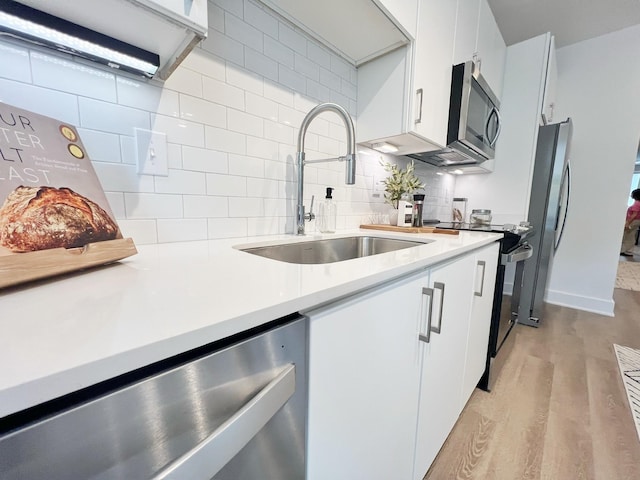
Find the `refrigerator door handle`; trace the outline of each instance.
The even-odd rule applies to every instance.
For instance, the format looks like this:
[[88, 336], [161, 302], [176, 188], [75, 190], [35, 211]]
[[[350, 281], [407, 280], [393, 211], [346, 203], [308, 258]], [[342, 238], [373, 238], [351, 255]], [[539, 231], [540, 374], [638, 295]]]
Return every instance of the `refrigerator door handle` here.
[[564, 206], [564, 210], [561, 223], [560, 222], [560, 215], [563, 205], [563, 204], [558, 204], [558, 211], [556, 217], [556, 221], [555, 230], [557, 233], [554, 246], [554, 254], [559, 247], [564, 232], [570, 199], [570, 160], [567, 160], [561, 183], [561, 192], [566, 184], [566, 196]]

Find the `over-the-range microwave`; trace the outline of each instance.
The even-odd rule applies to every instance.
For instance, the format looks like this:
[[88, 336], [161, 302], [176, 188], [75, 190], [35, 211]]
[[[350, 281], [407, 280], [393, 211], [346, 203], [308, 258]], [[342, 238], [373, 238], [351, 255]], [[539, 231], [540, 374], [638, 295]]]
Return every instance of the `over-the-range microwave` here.
[[500, 102], [471, 60], [457, 65], [453, 66], [447, 139], [447, 145], [445, 149], [419, 153], [407, 154], [412, 158], [438, 166], [457, 166], [478, 164], [495, 157], [495, 146], [501, 130], [501, 119], [499, 111]]

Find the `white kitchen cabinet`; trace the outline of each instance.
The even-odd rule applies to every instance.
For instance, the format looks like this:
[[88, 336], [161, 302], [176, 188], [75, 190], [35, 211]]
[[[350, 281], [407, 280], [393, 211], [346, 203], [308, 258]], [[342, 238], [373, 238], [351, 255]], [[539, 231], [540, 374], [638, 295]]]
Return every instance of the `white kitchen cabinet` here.
[[[475, 259], [472, 254], [458, 260], [430, 270], [429, 285], [434, 291], [430, 318], [431, 328], [429, 339], [421, 336], [422, 367], [413, 479], [418, 480], [423, 478], [454, 425], [461, 411], [462, 389], [466, 357], [465, 352], [467, 343], [474, 278]], [[425, 335], [429, 329], [427, 324], [423, 331]]]
[[[405, 29], [395, 17], [391, 18], [388, 13], [396, 14], [403, 19], [410, 17], [406, 11], [407, 5], [403, 5], [397, 0], [351, 0], [347, 2], [338, 0], [310, 1], [288, 0], [259, 0], [264, 4], [322, 43], [353, 64], [357, 66], [406, 44], [410, 41], [409, 35], [413, 29], [410, 23]], [[388, 4], [389, 9], [381, 8], [378, 3], [382, 5]], [[410, 0], [409, 6], [417, 0]]]
[[419, 377], [419, 348], [417, 337], [421, 292], [424, 272], [309, 313], [309, 394], [307, 480], [410, 479], [412, 471], [416, 423]]
[[547, 64], [541, 108], [540, 125], [545, 125], [554, 121], [554, 111], [556, 99], [556, 93], [557, 75], [558, 77], [555, 43], [554, 36], [549, 35], [548, 41], [547, 58]]
[[387, 142], [399, 149], [395, 154], [401, 155], [440, 149], [446, 145], [454, 35], [455, 30], [456, 2], [449, 0], [420, 0], [418, 4], [416, 40], [410, 45], [379, 58], [360, 67], [358, 73], [358, 128], [356, 132], [358, 142], [374, 148], [376, 143]]
[[498, 98], [501, 98], [506, 54], [506, 45], [501, 34], [487, 0], [458, 0], [458, 7], [456, 19], [454, 55], [453, 56], [453, 65], [474, 60], [480, 69], [482, 75]]
[[483, 248], [474, 254], [475, 266], [474, 284], [467, 341], [461, 403], [460, 410], [464, 407], [484, 372], [488, 347], [488, 341], [493, 306], [494, 288], [496, 278], [499, 252], [499, 246], [497, 242]]
[[395, 18], [399, 27], [405, 30], [408, 35], [414, 40], [416, 37], [416, 30], [417, 26], [416, 19], [416, 14], [418, 6], [418, 0], [373, 0], [382, 9], [386, 11], [391, 18]]

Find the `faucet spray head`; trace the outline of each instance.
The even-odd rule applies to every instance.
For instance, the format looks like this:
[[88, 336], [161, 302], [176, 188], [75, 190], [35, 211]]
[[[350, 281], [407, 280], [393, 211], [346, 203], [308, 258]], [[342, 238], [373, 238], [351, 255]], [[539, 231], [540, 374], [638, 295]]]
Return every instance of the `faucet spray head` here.
[[346, 155], [346, 164], [345, 183], [349, 185], [355, 184], [356, 170], [356, 153], [350, 153]]

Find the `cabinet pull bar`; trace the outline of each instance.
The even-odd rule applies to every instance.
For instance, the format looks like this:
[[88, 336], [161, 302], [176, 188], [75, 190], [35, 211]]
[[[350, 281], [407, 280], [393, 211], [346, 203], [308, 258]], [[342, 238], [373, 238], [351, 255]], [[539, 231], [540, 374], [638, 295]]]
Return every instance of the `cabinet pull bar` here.
[[480, 288], [479, 292], [475, 291], [474, 290], [474, 295], [477, 296], [483, 296], [484, 281], [485, 277], [486, 263], [485, 261], [480, 260], [477, 262], [477, 266], [482, 268], [482, 272]]
[[419, 332], [418, 336], [419, 340], [426, 343], [430, 343], [430, 338], [432, 318], [433, 294], [433, 288], [422, 287], [422, 295], [429, 298], [429, 307], [427, 311], [427, 318], [426, 333]]
[[419, 95], [419, 101], [418, 116], [415, 121], [416, 125], [417, 124], [421, 123], [422, 119], [423, 98], [423, 89], [421, 88], [416, 91], [416, 95]]
[[430, 330], [436, 334], [440, 334], [441, 332], [443, 312], [443, 306], [445, 291], [445, 284], [440, 282], [434, 282], [434, 290], [437, 289], [441, 290], [439, 315], [439, 319], [438, 326], [436, 327], [431, 326]]

